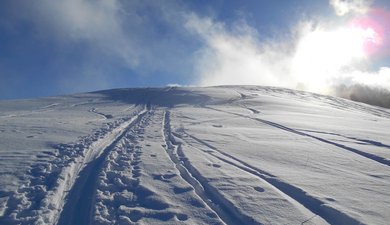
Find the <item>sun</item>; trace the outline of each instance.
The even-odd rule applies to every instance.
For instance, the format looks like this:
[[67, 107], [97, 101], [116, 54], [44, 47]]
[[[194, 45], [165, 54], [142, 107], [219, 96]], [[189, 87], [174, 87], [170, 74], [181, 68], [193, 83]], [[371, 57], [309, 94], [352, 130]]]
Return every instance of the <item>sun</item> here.
[[323, 91], [325, 83], [329, 83], [334, 76], [342, 70], [346, 69], [350, 66], [367, 58], [368, 54], [367, 47], [378, 40], [378, 34], [374, 29], [368, 26], [364, 27], [352, 24], [347, 26], [333, 29], [317, 28], [306, 33], [300, 40], [297, 46], [296, 52], [292, 60], [292, 71], [299, 83], [304, 84], [305, 89], [316, 91]]

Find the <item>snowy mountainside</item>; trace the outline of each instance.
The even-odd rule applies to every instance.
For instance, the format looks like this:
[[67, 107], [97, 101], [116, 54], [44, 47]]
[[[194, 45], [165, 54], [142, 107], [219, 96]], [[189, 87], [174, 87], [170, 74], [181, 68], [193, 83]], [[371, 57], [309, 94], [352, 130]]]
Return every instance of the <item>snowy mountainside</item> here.
[[390, 110], [338, 98], [281, 88], [253, 86], [220, 86], [203, 88], [177, 87], [157, 88], [117, 89], [40, 99], [0, 101], [0, 224], [387, 224], [390, 219], [388, 211], [390, 204]]

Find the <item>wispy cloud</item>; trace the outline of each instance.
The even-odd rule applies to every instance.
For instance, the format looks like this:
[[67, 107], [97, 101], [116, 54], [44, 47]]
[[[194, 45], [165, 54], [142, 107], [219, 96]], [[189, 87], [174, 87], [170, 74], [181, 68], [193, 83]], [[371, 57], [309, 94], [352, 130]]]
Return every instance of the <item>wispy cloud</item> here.
[[199, 79], [200, 85], [239, 84], [255, 84], [285, 86], [291, 81], [287, 74], [291, 51], [289, 44], [294, 41], [280, 42], [260, 42], [258, 38], [259, 34], [243, 20], [236, 23], [229, 29], [226, 28], [225, 24], [215, 21], [210, 18], [201, 18], [193, 13], [187, 18], [186, 27], [202, 40], [205, 45], [195, 53], [194, 61], [195, 65], [195, 72]]
[[338, 16], [342, 16], [346, 15], [350, 13], [358, 13], [363, 14], [367, 12], [369, 10], [373, 0], [330, 0], [330, 4], [333, 8]]
[[[245, 15], [236, 21], [227, 23], [192, 11], [181, 1], [158, 2], [151, 0], [139, 0], [127, 1], [113, 0], [109, 1], [101, 0], [92, 1], [78, 0], [56, 1], [45, 0], [29, 1], [14, 0], [8, 2], [11, 6], [9, 11], [17, 21], [22, 21], [33, 26], [35, 38], [51, 43], [61, 54], [69, 49], [76, 49], [76, 53], [84, 54], [81, 62], [64, 62], [63, 57], [50, 59], [52, 66], [50, 73], [60, 73], [58, 83], [64, 90], [81, 91], [87, 89], [113, 87], [111, 78], [119, 66], [137, 74], [139, 79], [151, 73], [155, 76], [168, 73], [171, 78], [161, 82], [202, 85], [243, 84], [282, 86], [320, 92], [331, 91], [334, 86], [359, 84], [390, 89], [390, 68], [368, 69], [364, 58], [356, 59], [347, 53], [357, 56], [359, 52], [347, 50], [353, 48], [348, 37], [355, 35], [340, 31], [325, 19], [298, 21], [295, 27], [291, 27], [289, 32], [285, 32], [279, 36], [263, 34], [246, 22]], [[368, 10], [372, 1], [368, 0], [330, 0], [329, 4], [338, 16], [362, 13]]]
[[295, 28], [292, 28], [290, 34], [280, 38], [266, 41], [260, 38], [260, 34], [243, 20], [238, 21], [230, 27], [209, 17], [201, 17], [192, 13], [187, 19], [185, 25], [188, 30], [198, 36], [203, 42], [203, 46], [195, 53], [194, 62], [195, 73], [198, 78], [198, 83], [204, 86], [229, 84], [268, 85], [295, 88], [328, 94], [341, 95], [340, 86], [349, 91], [349, 96], [360, 96], [352, 93], [363, 89], [350, 87], [364, 87], [365, 93], [371, 94], [379, 90], [382, 94], [377, 96], [383, 96], [383, 89], [390, 90], [390, 68], [382, 67], [377, 70], [368, 70], [366, 59], [358, 49], [354, 49], [359, 39], [354, 39], [356, 35], [365, 35], [365, 33], [354, 33], [354, 30], [343, 30], [328, 24], [323, 21], [307, 21], [298, 23]]
[[135, 66], [137, 63], [137, 46], [133, 44], [123, 29], [121, 17], [121, 6], [118, 0], [107, 1], [101, 0], [94, 1], [74, 0], [60, 1], [41, 0], [37, 1], [19, 2], [20, 11], [24, 13], [21, 17], [32, 22], [39, 38], [43, 38], [60, 42], [63, 45], [72, 44], [76, 42], [82, 42], [90, 45], [91, 49], [94, 49], [94, 53], [114, 57], [125, 62], [129, 66]]
[[33, 36], [26, 37], [55, 49], [55, 55], [48, 59], [47, 64], [49, 68], [44, 68], [46, 72], [58, 77], [57, 84], [64, 92], [86, 90], [112, 87], [118, 84], [114, 77], [119, 75], [123, 81], [126, 76], [131, 80], [151, 79], [150, 76], [159, 76], [159, 74], [169, 74], [172, 79], [156, 77], [157, 80], [162, 79], [172, 82], [178, 82], [173, 79], [183, 79], [191, 68], [191, 38], [182, 33], [186, 31], [182, 25], [184, 11], [179, 1], [164, 2], [157, 2], [150, 0], [137, 0], [127, 1], [113, 0], [109, 1], [103, 0], [92, 1], [80, 0], [53, 1], [49, 0], [26, 1], [14, 0], [7, 2], [8, 12], [8, 20], [13, 27], [22, 33], [25, 25], [30, 30]]

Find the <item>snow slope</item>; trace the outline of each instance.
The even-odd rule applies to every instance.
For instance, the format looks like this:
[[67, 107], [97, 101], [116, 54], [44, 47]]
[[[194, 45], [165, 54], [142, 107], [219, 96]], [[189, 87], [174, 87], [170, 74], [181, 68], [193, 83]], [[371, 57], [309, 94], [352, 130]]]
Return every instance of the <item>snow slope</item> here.
[[280, 88], [253, 86], [222, 86], [203, 88], [171, 88], [118, 89], [65, 96], [28, 100], [0, 101], [0, 224], [368, 224], [388, 224], [390, 201], [390, 110], [338, 98]]

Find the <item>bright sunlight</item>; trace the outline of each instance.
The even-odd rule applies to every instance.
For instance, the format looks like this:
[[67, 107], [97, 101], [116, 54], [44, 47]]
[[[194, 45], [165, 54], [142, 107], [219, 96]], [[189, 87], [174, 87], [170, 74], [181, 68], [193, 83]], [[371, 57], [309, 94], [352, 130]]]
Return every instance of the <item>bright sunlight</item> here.
[[300, 41], [297, 47], [296, 53], [292, 61], [292, 67], [293, 73], [298, 80], [305, 81], [304, 88], [314, 91], [325, 91], [323, 85], [327, 83], [332, 83], [332, 79], [339, 71], [348, 70], [348, 68], [365, 59], [368, 53], [366, 46], [371, 45], [378, 39], [378, 35], [372, 27], [362, 27], [354, 25], [349, 25], [351, 26], [339, 28], [332, 30], [321, 29], [317, 28], [307, 33]]

